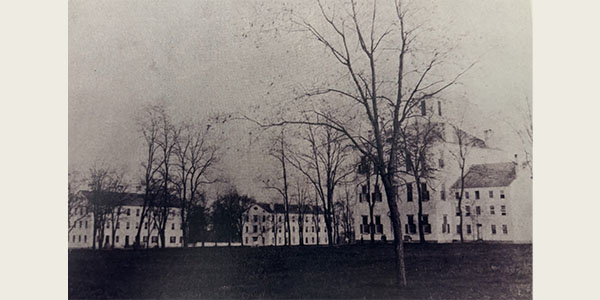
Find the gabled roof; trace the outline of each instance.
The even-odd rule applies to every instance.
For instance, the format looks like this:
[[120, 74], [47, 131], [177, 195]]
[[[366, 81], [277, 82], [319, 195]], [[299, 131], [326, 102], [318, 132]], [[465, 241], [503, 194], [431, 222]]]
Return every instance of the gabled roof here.
[[[107, 205], [111, 204], [114, 205], [119, 203], [123, 206], [143, 206], [144, 202], [144, 194], [132, 193], [103, 192], [81, 191], [81, 194], [86, 197], [87, 200], [91, 202], [94, 201], [100, 201]], [[170, 207], [178, 207], [177, 203], [173, 200], [169, 206]]]
[[[465, 176], [464, 187], [467, 188], [490, 187], [505, 187], [510, 185], [515, 180], [516, 176], [515, 164], [512, 162], [507, 162], [503, 163], [481, 164], [472, 165], [469, 169]], [[453, 189], [459, 189], [461, 185], [460, 177], [451, 187]]]

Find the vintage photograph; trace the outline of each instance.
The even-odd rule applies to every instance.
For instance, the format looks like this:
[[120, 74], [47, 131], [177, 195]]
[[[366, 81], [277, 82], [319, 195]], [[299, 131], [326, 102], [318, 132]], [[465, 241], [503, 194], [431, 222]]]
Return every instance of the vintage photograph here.
[[78, 299], [532, 299], [532, 235], [533, 131], [531, 2], [526, 0], [481, 1], [391, 0], [189, 0], [165, 1], [69, 0], [68, 9], [68, 298]]

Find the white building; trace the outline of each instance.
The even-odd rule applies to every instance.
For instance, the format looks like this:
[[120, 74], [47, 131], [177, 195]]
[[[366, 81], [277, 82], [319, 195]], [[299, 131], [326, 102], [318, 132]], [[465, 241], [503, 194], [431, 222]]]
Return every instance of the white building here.
[[[124, 198], [120, 211], [120, 216], [116, 217], [118, 207], [113, 209], [113, 219], [108, 213], [105, 221], [103, 236], [100, 230], [97, 231], [97, 241], [103, 238], [103, 247], [110, 247], [113, 241], [112, 236], [112, 220], [114, 219], [115, 230], [114, 243], [115, 248], [123, 248], [130, 247], [134, 243], [139, 226], [140, 215], [142, 211], [144, 195], [140, 194], [128, 193]], [[90, 198], [91, 192], [87, 191], [83, 191], [78, 194], [79, 197], [83, 197], [83, 205], [75, 209], [75, 214], [69, 219], [69, 225], [75, 225], [69, 233], [68, 248], [92, 248], [93, 242], [92, 240], [93, 236], [94, 220], [90, 203]], [[180, 209], [174, 206], [170, 207], [165, 230], [166, 247], [181, 247], [183, 242], [180, 213]], [[158, 230], [150, 212], [150, 217], [146, 217], [142, 226], [140, 239], [143, 247], [155, 247], [160, 246]], [[107, 196], [102, 198], [106, 201], [111, 201], [115, 195], [110, 193], [103, 193]], [[98, 241], [95, 246], [98, 247]]]
[[[436, 144], [431, 152], [437, 169], [431, 177], [419, 183], [424, 191], [422, 206], [422, 222], [426, 241], [444, 243], [458, 240], [456, 211], [457, 203], [455, 199], [453, 186], [460, 174], [460, 170], [456, 157], [459, 147], [454, 130], [442, 116], [441, 106], [439, 102], [426, 111], [422, 108], [422, 114], [436, 113], [433, 119], [441, 126], [442, 141]], [[355, 241], [368, 241], [371, 237], [371, 231], [374, 231], [374, 238], [377, 242], [384, 237], [388, 240], [393, 240], [393, 236], [388, 205], [382, 184], [378, 183], [377, 176], [372, 176], [370, 180], [371, 188], [366, 188], [366, 179], [358, 185], [359, 201], [354, 207]], [[506, 204], [507, 213], [517, 218], [511, 223], [496, 223], [496, 234], [493, 239], [509, 241], [530, 241], [531, 223], [531, 181], [514, 180], [505, 187], [489, 187], [498, 195], [503, 188], [506, 197], [519, 197], [519, 206]], [[416, 183], [410, 176], [400, 175], [397, 182], [403, 182], [398, 188], [397, 201], [405, 240], [418, 241], [418, 199]], [[499, 163], [511, 161], [512, 157], [509, 153], [489, 146], [491, 131], [487, 130], [483, 132], [484, 138], [478, 138], [471, 134], [466, 134], [470, 143], [467, 149], [466, 170], [475, 165]], [[492, 223], [476, 223], [472, 226], [489, 227], [487, 231], [492, 232]], [[369, 208], [369, 199], [375, 199], [372, 221]], [[508, 233], [501, 238], [498, 232], [503, 233], [503, 225], [506, 225]], [[500, 212], [503, 204], [496, 204], [494, 213]], [[486, 204], [488, 214], [492, 204]], [[367, 197], [367, 190], [371, 191], [371, 197]], [[487, 239], [480, 231], [480, 238]], [[475, 190], [469, 190], [470, 194], [474, 194]], [[531, 178], [528, 174], [523, 178]], [[486, 186], [485, 193], [489, 191]], [[471, 228], [472, 232], [477, 229]], [[493, 172], [488, 175], [493, 176]]]
[[[243, 231], [242, 233], [243, 245], [252, 246], [284, 246], [286, 243], [285, 226], [285, 208], [283, 204], [256, 203], [249, 208], [243, 215]], [[328, 243], [327, 231], [322, 210], [315, 206], [307, 206], [289, 205], [289, 211], [291, 239], [291, 245], [323, 245]]]

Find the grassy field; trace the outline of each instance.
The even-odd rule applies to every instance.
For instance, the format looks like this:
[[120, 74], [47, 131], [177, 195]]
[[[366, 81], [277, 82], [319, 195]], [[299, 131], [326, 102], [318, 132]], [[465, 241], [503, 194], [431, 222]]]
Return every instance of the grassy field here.
[[141, 251], [119, 250], [107, 251], [73, 250], [69, 251], [69, 298], [244, 298], [334, 298], [467, 299], [530, 299], [532, 284], [532, 245], [492, 244], [408, 244], [405, 251], [409, 288], [396, 289], [393, 279], [394, 254], [392, 245], [358, 245], [333, 248], [322, 247], [208, 248], [176, 249], [154, 249]]

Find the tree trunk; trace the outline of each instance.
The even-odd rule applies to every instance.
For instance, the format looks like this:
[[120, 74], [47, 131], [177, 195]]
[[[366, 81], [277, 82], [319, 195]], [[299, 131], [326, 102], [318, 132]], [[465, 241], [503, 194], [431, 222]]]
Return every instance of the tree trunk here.
[[394, 238], [394, 244], [396, 263], [396, 277], [398, 285], [406, 288], [407, 284], [404, 257], [404, 250], [403, 246], [401, 222], [397, 204], [395, 191], [393, 181], [387, 176], [382, 176], [382, 182], [384, 186], [391, 218]]

